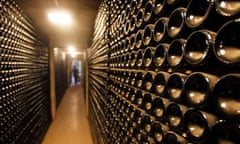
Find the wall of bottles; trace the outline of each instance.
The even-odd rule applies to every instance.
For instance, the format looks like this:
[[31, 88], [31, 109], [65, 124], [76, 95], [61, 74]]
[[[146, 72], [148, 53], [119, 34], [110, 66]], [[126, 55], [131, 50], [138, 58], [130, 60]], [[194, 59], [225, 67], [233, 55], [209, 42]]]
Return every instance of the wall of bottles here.
[[1, 52], [0, 57], [0, 77], [1, 81], [0, 110], [0, 143], [3, 144], [40, 144], [43, 137], [51, 121], [49, 98], [49, 82], [48, 43], [46, 39], [42, 37], [41, 33], [37, 30], [28, 17], [14, 1], [4, 0], [0, 0], [0, 40], [1, 44], [0, 49]]
[[99, 143], [163, 143], [167, 144], [174, 143], [213, 144], [224, 143], [239, 144], [240, 128], [240, 82], [240, 10], [240, 1], [230, 0], [162, 0], [113, 0], [111, 1], [103, 1], [95, 22], [95, 30], [92, 47], [89, 51], [89, 100], [90, 118]]
[[108, 28], [109, 23], [108, 22], [109, 12], [107, 8], [107, 1], [103, 1], [99, 8], [99, 12], [96, 18], [94, 27], [95, 27], [93, 35], [93, 38], [91, 47], [88, 51], [88, 79], [89, 87], [88, 91], [89, 95], [89, 111], [90, 115], [89, 117], [93, 134], [95, 136], [96, 143], [105, 143], [106, 137], [105, 138], [107, 132], [104, 131], [108, 130], [104, 126], [107, 120], [105, 116], [105, 110], [102, 106], [107, 106], [107, 102], [105, 100], [104, 96], [108, 93], [107, 89], [108, 81], [108, 70], [109, 72], [108, 55], [109, 51]]

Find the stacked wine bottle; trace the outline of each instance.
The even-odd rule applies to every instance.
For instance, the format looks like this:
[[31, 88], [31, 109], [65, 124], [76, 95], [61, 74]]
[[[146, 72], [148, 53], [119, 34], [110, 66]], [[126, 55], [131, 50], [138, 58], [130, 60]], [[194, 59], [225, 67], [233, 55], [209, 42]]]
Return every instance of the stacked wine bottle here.
[[0, 5], [1, 34], [0, 38], [1, 44], [0, 50], [1, 54], [0, 59], [0, 77], [1, 81], [0, 100], [0, 143], [3, 144], [40, 144], [51, 121], [49, 93], [49, 74], [48, 41], [43, 35], [35, 26], [29, 18], [23, 11], [15, 1], [1, 0]]
[[105, 98], [107, 94], [108, 76], [108, 68], [109, 70], [108, 61], [109, 46], [108, 43], [108, 16], [109, 14], [107, 1], [103, 1], [98, 10], [99, 11], [95, 21], [95, 25], [94, 26], [95, 30], [93, 34], [92, 46], [88, 51], [88, 79], [87, 79], [89, 87], [88, 92], [89, 97], [88, 102], [89, 100], [89, 118], [91, 125], [93, 136], [97, 136], [94, 139], [97, 141], [94, 143], [106, 143], [108, 130], [106, 122], [107, 122], [106, 116], [106, 112], [108, 103]]
[[[103, 76], [108, 76], [90, 83], [103, 83], [89, 88], [89, 91], [94, 91], [95, 96], [89, 95], [97, 103], [91, 105], [92, 109], [99, 110], [94, 115], [93, 121], [101, 121], [98, 127], [104, 131], [100, 136], [104, 143], [163, 143], [167, 144], [174, 143], [201, 143], [205, 144], [214, 143], [239, 143], [240, 129], [240, 92], [238, 89], [240, 85], [240, 10], [240, 1], [212, 0], [214, 1], [202, 0], [126, 0], [122, 1], [105, 1], [105, 8], [108, 19], [106, 19], [107, 29], [102, 29], [103, 26], [95, 27], [95, 31], [103, 31], [107, 33], [106, 42], [108, 42], [108, 47], [104, 47], [100, 45], [95, 46], [106, 50], [108, 53], [107, 63], [105, 63], [108, 67]], [[90, 76], [97, 73], [92, 70]]]

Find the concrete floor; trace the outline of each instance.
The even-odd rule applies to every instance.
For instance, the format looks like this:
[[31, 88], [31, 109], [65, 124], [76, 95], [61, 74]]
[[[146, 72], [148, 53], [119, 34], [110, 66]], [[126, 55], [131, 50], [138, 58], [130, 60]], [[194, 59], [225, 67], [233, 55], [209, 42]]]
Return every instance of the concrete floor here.
[[59, 107], [57, 111], [57, 115], [56, 119], [51, 125], [44, 139], [42, 144], [91, 144], [93, 143], [90, 131], [89, 123], [86, 114], [84, 102], [84, 98], [83, 94], [84, 90], [81, 86], [71, 86], [66, 92]]

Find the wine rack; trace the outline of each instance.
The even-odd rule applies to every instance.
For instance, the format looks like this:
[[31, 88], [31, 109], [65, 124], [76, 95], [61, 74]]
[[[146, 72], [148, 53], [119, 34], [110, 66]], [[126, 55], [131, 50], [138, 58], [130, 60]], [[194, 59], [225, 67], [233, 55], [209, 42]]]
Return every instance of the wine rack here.
[[0, 63], [1, 94], [0, 97], [0, 144], [40, 144], [51, 121], [49, 91], [49, 56], [48, 41], [40, 31], [36, 28], [31, 20], [23, 11], [15, 1], [1, 0], [0, 5], [1, 13], [0, 11], [1, 20], [0, 24], [1, 34], [0, 39], [1, 43], [0, 52], [1, 50]]
[[[236, 89], [240, 86], [240, 47], [238, 43], [240, 39], [240, 11], [236, 1], [181, 0], [114, 0], [102, 2], [95, 22], [93, 42], [88, 52], [89, 76], [89, 117], [98, 143], [110, 144], [115, 143], [123, 144], [134, 143], [147, 143], [151, 144], [160, 143], [166, 144], [173, 143], [182, 143], [205, 144], [227, 142], [237, 144], [240, 133], [240, 104], [239, 99], [240, 91]], [[232, 4], [231, 8], [222, 4]], [[220, 129], [223, 133], [219, 133]]]
[[108, 42], [108, 24], [109, 14], [107, 1], [103, 1], [99, 8], [99, 12], [95, 21], [95, 30], [93, 35], [93, 39], [92, 48], [88, 50], [88, 71], [89, 75], [88, 76], [89, 88], [88, 92], [90, 96], [89, 99], [89, 113], [91, 113], [90, 118], [89, 116], [90, 122], [93, 126], [91, 127], [92, 129], [93, 135], [96, 136], [95, 141], [96, 139], [96, 143], [107, 143], [106, 140], [108, 139], [106, 133], [108, 133], [108, 131], [107, 127], [103, 127], [107, 121], [106, 114], [108, 114], [104, 110], [108, 109], [107, 105], [108, 103], [105, 98], [105, 95], [107, 95], [108, 91], [107, 92], [108, 74], [109, 69], [108, 62], [109, 45]]

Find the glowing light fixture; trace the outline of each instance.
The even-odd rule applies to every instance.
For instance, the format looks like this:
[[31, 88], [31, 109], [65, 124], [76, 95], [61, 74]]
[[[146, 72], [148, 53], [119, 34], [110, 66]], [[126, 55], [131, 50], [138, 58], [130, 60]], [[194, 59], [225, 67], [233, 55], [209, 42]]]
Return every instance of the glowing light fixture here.
[[55, 46], [54, 51], [57, 52], [58, 50], [57, 46], [56, 48]]
[[72, 53], [71, 54], [72, 58], [75, 58], [76, 57], [76, 53], [74, 52]]
[[52, 50], [54, 50], [54, 54], [57, 54], [58, 52], [58, 48], [56, 47]]
[[73, 46], [68, 46], [68, 49], [69, 53], [73, 58], [76, 57], [77, 53], [76, 55], [75, 47]]
[[69, 46], [68, 47], [68, 51], [70, 52], [74, 52], [75, 51], [75, 47], [71, 45]]
[[54, 10], [55, 11], [50, 11], [48, 14], [48, 18], [50, 21], [51, 22], [57, 25], [68, 25], [72, 23], [72, 19], [71, 15], [67, 12], [66, 11]]

